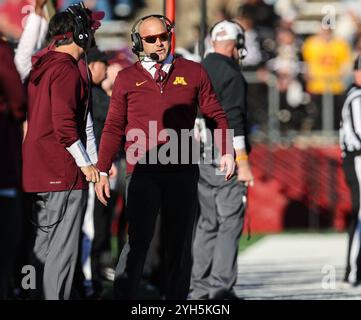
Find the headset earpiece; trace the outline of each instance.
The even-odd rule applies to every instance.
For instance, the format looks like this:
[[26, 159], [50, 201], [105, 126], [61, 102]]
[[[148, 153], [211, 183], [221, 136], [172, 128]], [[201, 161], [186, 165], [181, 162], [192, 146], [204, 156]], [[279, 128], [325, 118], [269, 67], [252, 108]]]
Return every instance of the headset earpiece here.
[[134, 53], [138, 53], [143, 51], [143, 47], [142, 40], [139, 33], [137, 32], [133, 32], [135, 33], [131, 33], [132, 46], [132, 50]]
[[[247, 54], [247, 50], [245, 44], [245, 39], [244, 32], [240, 33], [239, 33], [237, 37], [237, 48], [239, 51], [239, 57], [242, 61], [246, 56]], [[242, 30], [244, 31], [243, 28]]]
[[75, 29], [73, 35], [73, 39], [76, 44], [80, 47], [86, 50], [90, 47], [92, 40], [92, 33], [88, 13], [86, 12], [86, 8], [83, 2], [81, 2], [78, 4], [72, 5], [65, 10], [70, 13], [74, 19], [75, 23]]

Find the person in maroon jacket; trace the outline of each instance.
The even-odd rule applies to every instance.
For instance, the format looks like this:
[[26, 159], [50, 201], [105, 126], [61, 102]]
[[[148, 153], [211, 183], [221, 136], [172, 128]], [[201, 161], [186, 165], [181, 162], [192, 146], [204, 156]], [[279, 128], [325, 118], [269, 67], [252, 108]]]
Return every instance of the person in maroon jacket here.
[[3, 152], [0, 158], [0, 164], [3, 169], [0, 174], [0, 211], [1, 215], [0, 230], [0, 299], [7, 299], [8, 280], [10, 276], [16, 250], [17, 235], [19, 234], [20, 216], [18, 193], [21, 188], [21, 151], [22, 135], [21, 124], [25, 117], [26, 105], [25, 92], [13, 61], [14, 57], [11, 49], [5, 41], [0, 39], [0, 144], [0, 148]]
[[[37, 59], [33, 65], [28, 84], [28, 130], [23, 145], [23, 183], [24, 191], [33, 194], [33, 207], [32, 222], [37, 227], [34, 248], [34, 263], [37, 268], [37, 286], [34, 296], [43, 295], [45, 299], [69, 299], [77, 260], [81, 227], [86, 206], [88, 181], [95, 182], [99, 180], [98, 172], [94, 165], [97, 160], [97, 154], [89, 154], [89, 150], [96, 150], [95, 146], [89, 146], [87, 137], [92, 131], [92, 124], [88, 122], [87, 105], [88, 97], [86, 87], [77, 63], [86, 48], [88, 48], [92, 33], [87, 13], [81, 5], [72, 7], [65, 12], [57, 13], [49, 22], [49, 34], [55, 41], [55, 49], [48, 51]], [[87, 37], [88, 41], [78, 41]]]
[[[125, 145], [127, 162], [127, 173], [126, 212], [129, 224], [128, 241], [122, 252], [116, 269], [115, 296], [120, 299], [132, 299], [136, 298], [147, 252], [153, 235], [156, 218], [160, 210], [162, 225], [162, 245], [164, 249], [164, 268], [162, 293], [166, 299], [186, 299], [189, 287], [191, 263], [191, 242], [197, 204], [197, 184], [199, 175], [197, 163], [182, 161], [190, 156], [190, 150], [179, 145], [182, 130], [193, 130], [198, 104], [203, 113], [217, 123], [216, 127], [223, 130], [221, 166], [225, 174], [225, 179], [229, 179], [234, 171], [233, 149], [226, 149], [227, 138], [225, 132], [228, 127], [225, 114], [217, 100], [206, 72], [201, 65], [181, 58], [175, 58], [170, 52], [170, 44], [173, 25], [165, 17], [154, 15], [140, 19], [133, 28], [133, 40], [135, 35], [141, 43], [141, 49], [138, 44], [132, 49], [138, 53], [144, 51], [144, 58], [130, 67], [120, 71], [116, 79], [107, 116], [100, 143], [99, 159], [97, 166], [101, 173], [100, 182], [95, 186], [98, 199], [106, 205], [109, 195], [109, 183], [107, 175], [120, 145], [122, 136], [126, 135], [127, 141]], [[167, 131], [170, 138], [176, 136], [170, 144], [170, 153], [171, 163], [165, 163]], [[134, 29], [139, 21], [139, 32]]]

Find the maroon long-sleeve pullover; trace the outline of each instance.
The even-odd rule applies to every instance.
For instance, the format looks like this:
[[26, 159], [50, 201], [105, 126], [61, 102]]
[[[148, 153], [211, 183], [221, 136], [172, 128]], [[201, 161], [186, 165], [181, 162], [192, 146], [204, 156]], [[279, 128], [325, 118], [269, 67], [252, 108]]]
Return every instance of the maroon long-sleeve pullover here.
[[74, 159], [66, 149], [79, 139], [85, 144], [86, 137], [84, 116], [86, 95], [85, 88], [76, 60], [70, 54], [53, 51], [48, 51], [35, 61], [30, 75], [28, 87], [28, 130], [23, 146], [23, 187], [26, 192], [48, 192], [69, 190], [72, 185], [74, 189], [86, 189], [88, 185], [83, 174], [77, 166]]
[[[122, 136], [126, 136], [125, 148], [127, 155], [127, 172], [131, 173], [136, 170], [178, 169], [185, 166], [171, 165], [163, 165], [158, 162], [156, 165], [142, 165], [130, 163], [129, 159], [134, 159], [133, 152], [139, 159], [139, 153], [149, 157], [150, 150], [156, 150], [167, 142], [163, 138], [159, 139], [158, 135], [162, 129], [173, 129], [179, 135], [182, 129], [193, 130], [198, 106], [206, 117], [213, 119], [216, 123], [216, 127], [223, 130], [222, 141], [222, 154], [230, 152], [226, 147], [227, 136], [225, 132], [228, 127], [225, 113], [218, 102], [207, 74], [200, 64], [181, 58], [175, 58], [161, 90], [161, 88], [139, 62], [126, 69], [120, 71], [115, 81], [109, 109], [102, 135], [97, 166], [101, 172], [108, 172], [121, 144]], [[178, 151], [178, 158], [183, 151], [179, 145]], [[156, 128], [150, 129], [150, 125], [156, 124]], [[144, 133], [144, 137], [138, 135], [142, 132]], [[146, 144], [141, 142], [145, 138]], [[231, 145], [228, 140], [227, 146]]]

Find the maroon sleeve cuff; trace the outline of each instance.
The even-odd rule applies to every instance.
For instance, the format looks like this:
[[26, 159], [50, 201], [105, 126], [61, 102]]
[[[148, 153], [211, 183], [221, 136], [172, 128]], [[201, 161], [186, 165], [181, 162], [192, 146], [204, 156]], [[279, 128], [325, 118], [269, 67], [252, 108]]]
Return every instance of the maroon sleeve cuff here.
[[234, 150], [232, 140], [233, 133], [232, 135], [232, 129], [222, 128], [216, 128], [214, 132], [214, 137], [215, 141], [214, 141], [221, 155], [229, 154], [234, 155]]

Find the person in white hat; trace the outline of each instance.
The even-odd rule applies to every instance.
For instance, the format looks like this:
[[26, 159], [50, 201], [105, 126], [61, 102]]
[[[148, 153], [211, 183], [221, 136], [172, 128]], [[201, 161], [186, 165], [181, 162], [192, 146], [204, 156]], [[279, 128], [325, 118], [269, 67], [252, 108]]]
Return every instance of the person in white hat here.
[[[234, 129], [233, 145], [236, 152], [237, 175], [225, 182], [219, 172], [219, 161], [201, 163], [198, 190], [200, 213], [193, 248], [193, 262], [190, 298], [195, 299], [232, 299], [237, 298], [233, 291], [237, 276], [237, 260], [238, 244], [243, 227], [247, 187], [253, 185], [253, 177], [248, 160], [250, 149], [247, 137], [247, 123], [246, 82], [241, 72], [239, 62], [246, 54], [243, 28], [236, 22], [229, 20], [223, 20], [215, 25], [210, 31], [214, 49], [204, 60], [203, 64], [209, 76], [219, 101], [226, 113], [230, 129]], [[214, 150], [217, 155], [217, 149], [211, 142], [203, 140], [204, 150]], [[201, 121], [211, 131], [215, 128], [207, 118], [198, 119], [198, 128]], [[201, 132], [200, 137], [206, 137]]]

